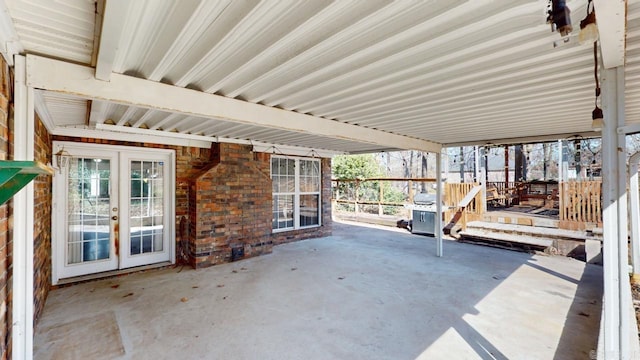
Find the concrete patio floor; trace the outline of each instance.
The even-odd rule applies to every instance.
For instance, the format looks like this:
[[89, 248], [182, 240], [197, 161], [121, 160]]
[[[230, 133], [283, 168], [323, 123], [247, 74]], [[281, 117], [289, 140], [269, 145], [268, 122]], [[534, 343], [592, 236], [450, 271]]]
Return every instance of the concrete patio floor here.
[[54, 290], [49, 295], [44, 312], [36, 327], [35, 359], [422, 359], [588, 359], [590, 351], [596, 347], [602, 295], [601, 282], [602, 268], [569, 258], [534, 255], [448, 241], [444, 245], [444, 258], [436, 258], [434, 238], [408, 234], [405, 230], [334, 223], [334, 236], [275, 246], [273, 254], [201, 270], [171, 268], [81, 284]]

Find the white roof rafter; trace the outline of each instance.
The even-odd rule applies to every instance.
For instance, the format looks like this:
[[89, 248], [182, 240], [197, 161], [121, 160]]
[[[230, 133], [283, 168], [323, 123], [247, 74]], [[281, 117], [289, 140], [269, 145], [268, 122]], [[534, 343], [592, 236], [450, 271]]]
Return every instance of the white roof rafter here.
[[626, 0], [594, 0], [594, 4], [598, 28], [603, 61], [605, 69], [625, 65], [626, 21], [627, 4]]

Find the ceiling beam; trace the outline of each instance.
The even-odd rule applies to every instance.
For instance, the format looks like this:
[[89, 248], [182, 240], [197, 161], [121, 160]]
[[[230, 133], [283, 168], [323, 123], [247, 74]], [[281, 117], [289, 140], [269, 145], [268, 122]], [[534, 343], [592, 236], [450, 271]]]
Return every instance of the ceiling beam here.
[[102, 21], [102, 27], [100, 35], [99, 45], [95, 71], [95, 78], [104, 81], [109, 81], [112, 72], [114, 60], [116, 56], [123, 27], [122, 22], [127, 14], [130, 0], [106, 0]]
[[[130, 132], [100, 130], [89, 126], [59, 126], [49, 132], [53, 135], [100, 139], [120, 141], [148, 143], [187, 147], [210, 148], [213, 139], [206, 139], [180, 138], [172, 137], [168, 136], [164, 133], [157, 134], [158, 132], [136, 134], [134, 137]], [[123, 128], [116, 125], [111, 126], [115, 128]]]
[[624, 65], [625, 61], [625, 46], [626, 24], [626, 0], [594, 0], [594, 6], [599, 34], [600, 45], [603, 59], [603, 64], [606, 69]]
[[487, 146], [504, 145], [521, 144], [538, 143], [554, 141], [562, 139], [583, 139], [601, 137], [601, 133], [596, 131], [588, 131], [582, 132], [556, 134], [524, 137], [504, 138], [471, 141], [465, 142], [447, 143], [442, 146], [448, 148], [452, 147], [473, 146]]
[[89, 125], [93, 125], [104, 122], [108, 106], [108, 102], [98, 101], [92, 101], [91, 106], [89, 118]]
[[248, 140], [227, 138], [223, 137], [198, 135], [137, 128], [114, 125], [97, 124], [95, 131], [124, 133], [139, 136], [152, 136], [157, 138], [172, 139], [178, 139], [186, 141], [205, 143], [209, 144], [213, 142], [242, 144], [247, 145], [253, 145], [253, 151], [280, 154], [304, 156], [308, 156], [331, 157], [335, 155], [344, 154], [344, 152], [321, 149], [314, 149], [305, 147], [274, 144]]
[[295, 112], [247, 102], [239, 100], [133, 77], [115, 73], [111, 74], [109, 83], [95, 79], [93, 68], [32, 55], [27, 55], [27, 84], [31, 87], [68, 94], [94, 100], [103, 100], [131, 106], [153, 109], [207, 118], [310, 134], [380, 146], [429, 152], [439, 152], [443, 146], [438, 143], [395, 134]]

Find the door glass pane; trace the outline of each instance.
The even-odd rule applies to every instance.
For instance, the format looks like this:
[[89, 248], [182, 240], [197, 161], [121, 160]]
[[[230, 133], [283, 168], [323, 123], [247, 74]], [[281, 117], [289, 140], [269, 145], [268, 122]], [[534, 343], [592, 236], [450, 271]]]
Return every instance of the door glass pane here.
[[110, 259], [110, 238], [111, 240], [109, 215], [110, 203], [110, 163], [109, 159], [74, 158], [70, 161], [68, 183], [68, 213], [67, 217], [68, 225], [67, 250], [67, 264], [73, 264], [106, 259]]
[[157, 252], [162, 252], [164, 248], [163, 235], [164, 226], [163, 222], [164, 216], [164, 188], [163, 169], [164, 163], [160, 161], [130, 161], [130, 195], [129, 206], [130, 212], [129, 216], [130, 222], [130, 255], [134, 255]]

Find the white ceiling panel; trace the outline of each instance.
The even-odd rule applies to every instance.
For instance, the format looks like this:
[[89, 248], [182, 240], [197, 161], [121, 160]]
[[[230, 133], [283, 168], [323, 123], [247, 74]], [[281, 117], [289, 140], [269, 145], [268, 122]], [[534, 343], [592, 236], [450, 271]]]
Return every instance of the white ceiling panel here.
[[66, 95], [50, 92], [42, 92], [43, 97], [47, 107], [49, 115], [56, 126], [68, 126], [85, 125], [87, 118], [87, 114], [88, 104], [86, 100]]
[[46, 55], [58, 58], [87, 64], [91, 63], [94, 37], [96, 2], [91, 0], [5, 0], [7, 7], [14, 22], [15, 28], [26, 52]]
[[[579, 21], [586, 15], [586, 0], [568, 1], [575, 30], [566, 44], [545, 22], [547, 0], [439, 0], [429, 1], [343, 0], [339, 1], [273, 0], [219, 1], [137, 0], [127, 5], [113, 66], [114, 72], [283, 109], [441, 144], [488, 143], [492, 140], [591, 132], [591, 115], [594, 105], [593, 47], [578, 44]], [[380, 150], [380, 146], [314, 135], [122, 105], [95, 102], [90, 124], [112, 123], [121, 126], [357, 152]], [[25, 50], [74, 62], [88, 63], [94, 51], [94, 2], [86, 0], [46, 1], [6, 0]], [[629, 0], [627, 12], [626, 90], [627, 123], [640, 123], [640, 0]], [[69, 98], [46, 95], [56, 125], [73, 124], [68, 114], [60, 114]], [[86, 103], [84, 117], [75, 123], [86, 122]], [[77, 115], [82, 104], [77, 102]]]

